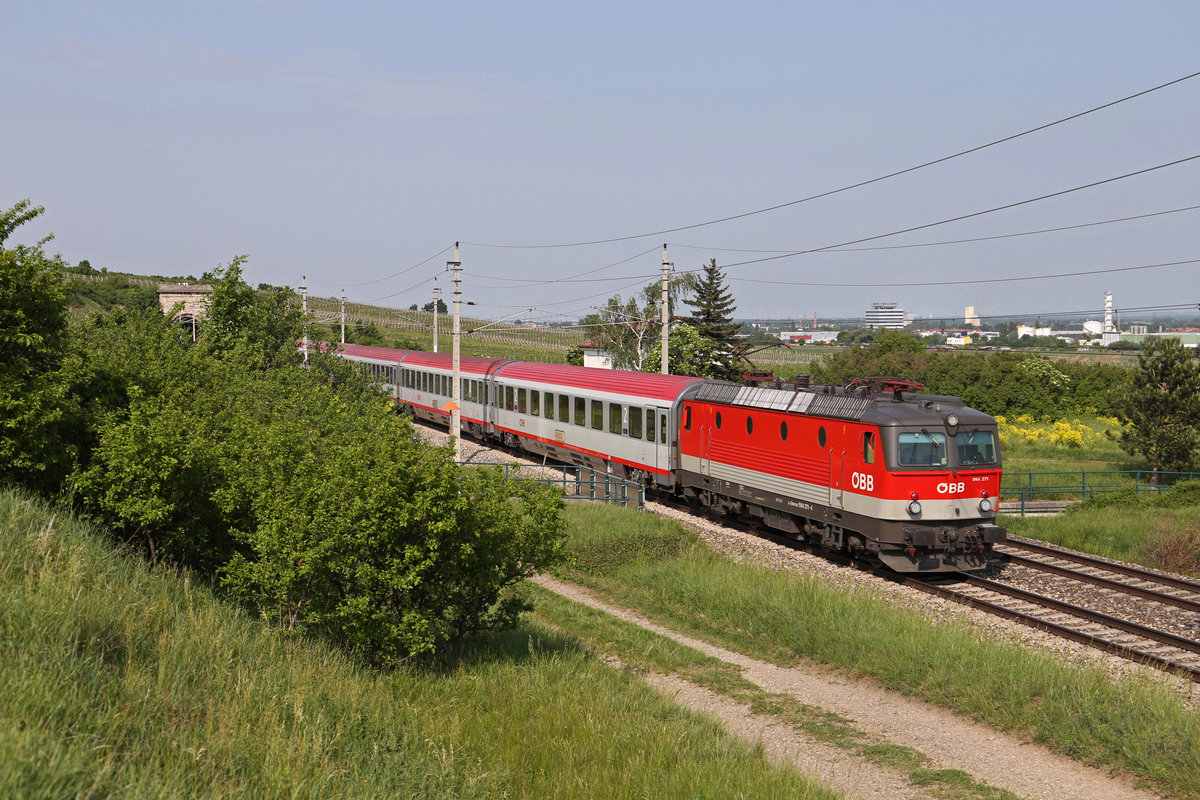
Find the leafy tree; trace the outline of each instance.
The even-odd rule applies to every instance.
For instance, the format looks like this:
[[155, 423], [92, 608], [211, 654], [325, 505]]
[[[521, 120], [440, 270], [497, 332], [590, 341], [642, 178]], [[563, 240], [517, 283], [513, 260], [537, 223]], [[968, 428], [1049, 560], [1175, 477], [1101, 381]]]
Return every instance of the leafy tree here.
[[303, 314], [292, 302], [293, 294], [289, 287], [274, 287], [267, 291], [255, 290], [243, 281], [241, 265], [246, 261], [246, 256], [238, 256], [226, 267], [219, 267], [205, 274], [204, 281], [212, 284], [213, 288], [206, 319], [202, 324], [202, 351], [219, 358], [236, 360], [254, 369], [264, 369], [298, 363], [299, 358], [296, 344], [303, 332]]
[[567, 349], [565, 356], [565, 363], [569, 365], [582, 366], [584, 365], [584, 355], [582, 349], [577, 346], [572, 346]]
[[[711, 340], [700, 335], [696, 329], [687, 323], [678, 323], [671, 328], [668, 344], [670, 374], [693, 376], [735, 381], [739, 372], [730, 352], [721, 348]], [[661, 365], [661, 340], [651, 349], [646, 358], [645, 369], [650, 372], [659, 372]]]
[[1113, 402], [1122, 420], [1130, 426], [1121, 436], [1120, 444], [1127, 452], [1144, 456], [1153, 470], [1152, 483], [1157, 484], [1159, 470], [1186, 470], [1191, 466], [1198, 441], [1197, 426], [1200, 422], [1200, 368], [1177, 338], [1157, 338], [1148, 342], [1138, 358], [1138, 365], [1129, 388]]
[[876, 331], [873, 340], [873, 348], [883, 353], [902, 351], [903, 352], [919, 352], [925, 349], [925, 345], [919, 337], [906, 330], [884, 328]]
[[[440, 298], [437, 299], [437, 309], [438, 313], [443, 314], [449, 313], [447, 304]], [[423, 306], [421, 310], [427, 312], [433, 312], [434, 308], [434, 302], [430, 301]], [[409, 308], [414, 311], [416, 310], [415, 304]]]
[[[609, 298], [604, 307], [584, 317], [581, 322], [591, 338], [601, 343], [606, 351], [612, 353], [614, 368], [647, 371], [646, 358], [654, 347], [661, 344], [661, 282], [648, 284], [639, 294], [624, 300], [619, 294]], [[671, 277], [668, 295], [669, 315], [673, 316], [678, 299], [694, 290], [696, 279], [691, 273]]]
[[[291, 628], [320, 630], [382, 663], [433, 652], [479, 629], [510, 624], [523, 605], [510, 589], [533, 571], [555, 566], [564, 556], [559, 494], [506, 481], [499, 472], [460, 473], [448, 448], [432, 449], [417, 442], [408, 423], [354, 366], [321, 353], [312, 353], [308, 370], [289, 365], [270, 370], [163, 334], [172, 330], [160, 317], [158, 325], [101, 323], [89, 329], [88, 345], [118, 354], [99, 361], [116, 404], [124, 392], [128, 407], [98, 416], [96, 442], [89, 461], [72, 479], [77, 496], [123, 540], [143, 543], [155, 556], [189, 564], [219, 577], [233, 595]], [[111, 376], [140, 335], [147, 339], [125, 375]], [[243, 345], [241, 337], [232, 337], [234, 351]]]
[[64, 288], [60, 274], [64, 264], [45, 255], [42, 248], [49, 237], [33, 245], [4, 246], [15, 229], [44, 213], [43, 207], [33, 207], [27, 199], [0, 213], [0, 478], [52, 491], [65, 474], [72, 457], [72, 442], [62, 440], [59, 430], [68, 401], [58, 373], [62, 365], [67, 325]]

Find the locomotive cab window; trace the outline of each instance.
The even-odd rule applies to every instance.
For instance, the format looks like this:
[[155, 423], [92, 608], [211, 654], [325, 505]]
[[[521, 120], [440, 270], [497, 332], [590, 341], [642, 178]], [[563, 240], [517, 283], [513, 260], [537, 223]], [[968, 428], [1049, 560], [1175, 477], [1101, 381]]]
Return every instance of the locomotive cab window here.
[[692, 414], [692, 410], [691, 406], [687, 406], [684, 410], [684, 426], [683, 426], [685, 430], [691, 430], [692, 425], [691, 420]]
[[873, 464], [875, 461], [875, 450], [876, 446], [874, 432], [868, 431], [863, 434], [863, 464]]
[[900, 467], [942, 467], [947, 466], [946, 438], [943, 433], [916, 432], [900, 433], [898, 437], [897, 462]]
[[956, 436], [956, 445], [958, 462], [960, 466], [971, 466], [992, 465], [996, 464], [996, 451], [993, 432], [988, 431], [959, 431]]

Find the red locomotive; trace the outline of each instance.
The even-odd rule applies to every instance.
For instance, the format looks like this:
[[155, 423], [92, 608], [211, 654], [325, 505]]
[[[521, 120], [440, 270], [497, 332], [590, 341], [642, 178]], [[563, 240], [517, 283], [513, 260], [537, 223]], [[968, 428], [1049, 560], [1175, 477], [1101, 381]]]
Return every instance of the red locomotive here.
[[[842, 387], [760, 388], [704, 379], [464, 356], [460, 362], [462, 424], [467, 434], [480, 439], [492, 439], [564, 462], [590, 466], [837, 550], [872, 557], [901, 573], [984, 568], [992, 545], [1007, 536], [995, 519], [1002, 472], [996, 420], [953, 397], [918, 394], [916, 385], [894, 379], [866, 379]], [[451, 355], [345, 344], [339, 357], [362, 364], [395, 399], [421, 418], [445, 424], [450, 416], [443, 409], [451, 396]]]

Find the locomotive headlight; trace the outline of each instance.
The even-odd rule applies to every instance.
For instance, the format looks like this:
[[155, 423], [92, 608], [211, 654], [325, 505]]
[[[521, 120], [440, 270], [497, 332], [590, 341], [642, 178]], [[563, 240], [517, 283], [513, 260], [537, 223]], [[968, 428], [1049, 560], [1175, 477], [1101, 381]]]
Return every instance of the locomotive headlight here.
[[979, 511], [986, 513], [993, 511], [993, 501], [989, 498], [985, 496], [979, 501]]
[[921, 506], [918, 500], [913, 500], [908, 504], [907, 509], [909, 514], [915, 516], [919, 516], [921, 513]]
[[950, 427], [957, 427], [960, 421], [958, 415], [955, 413], [950, 413], [946, 419], [946, 424]]

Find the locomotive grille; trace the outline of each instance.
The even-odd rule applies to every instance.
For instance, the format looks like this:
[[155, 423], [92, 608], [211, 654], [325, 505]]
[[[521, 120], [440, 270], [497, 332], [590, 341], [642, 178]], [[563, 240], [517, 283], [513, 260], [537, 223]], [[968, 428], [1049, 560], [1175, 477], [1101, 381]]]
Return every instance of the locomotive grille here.
[[722, 383], [707, 383], [700, 386], [696, 395], [697, 400], [724, 404], [766, 409], [834, 418], [860, 420], [872, 404], [870, 399], [851, 395], [830, 395], [808, 391], [790, 391], [759, 387], [743, 387]]

